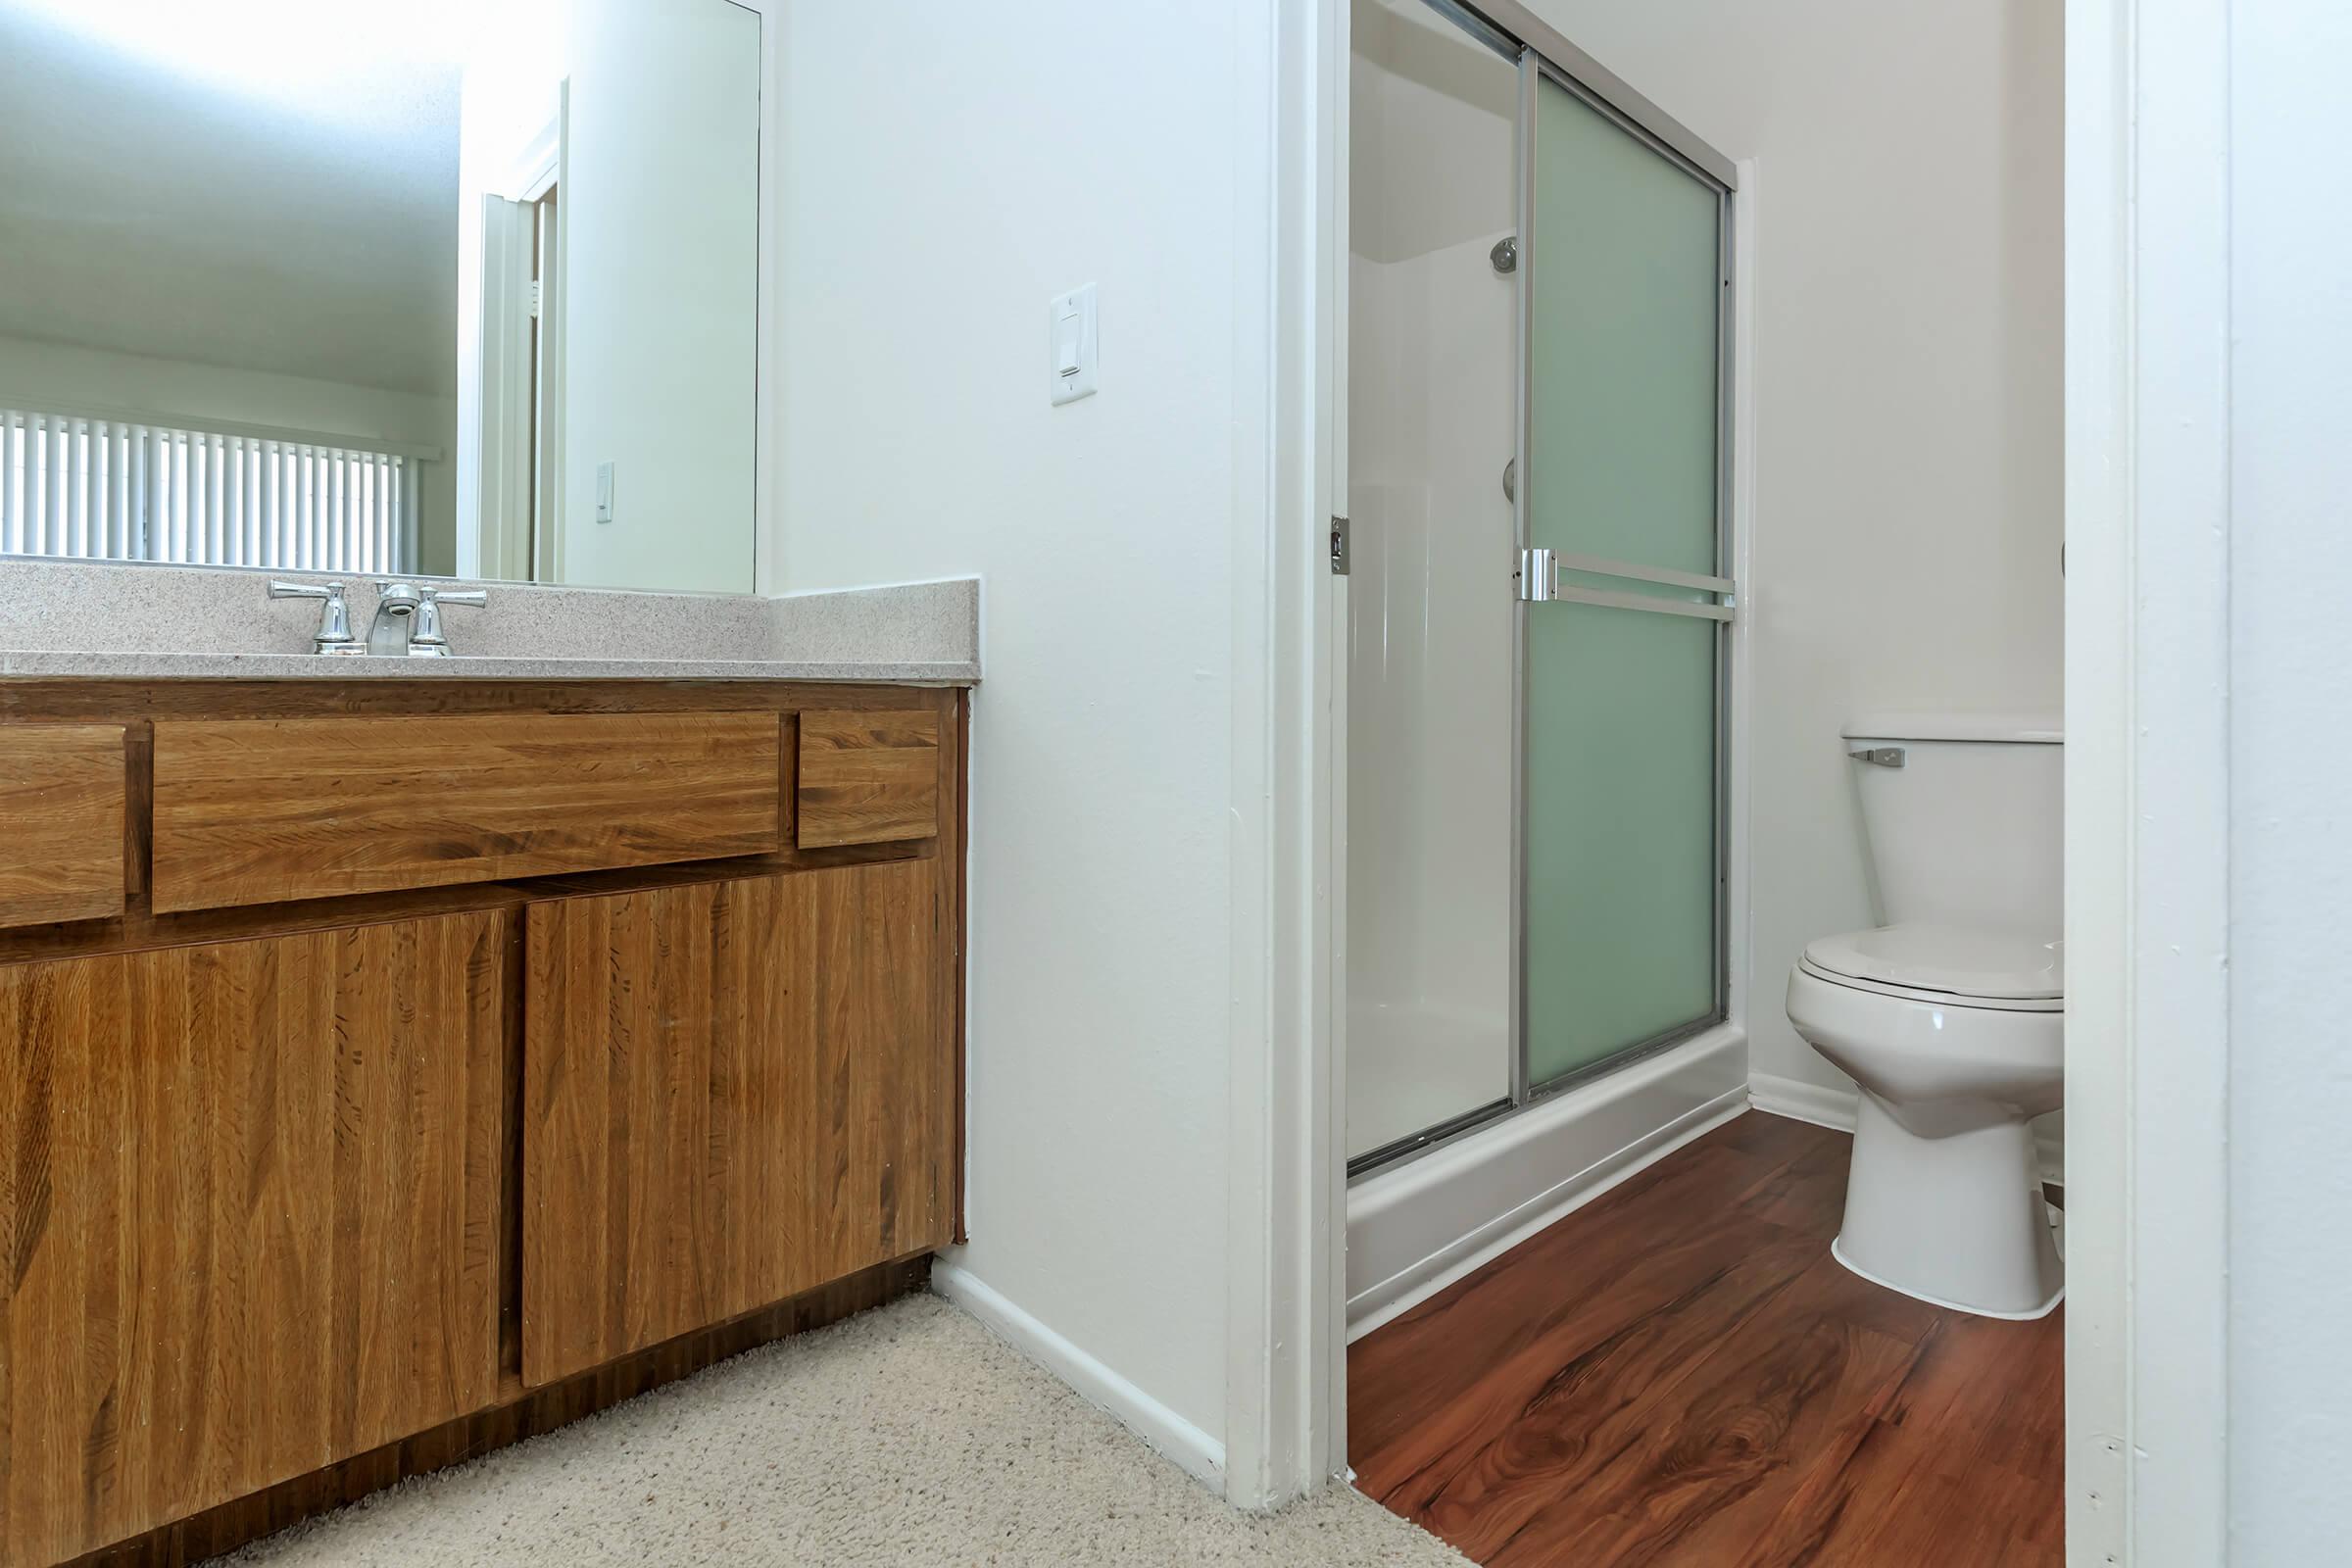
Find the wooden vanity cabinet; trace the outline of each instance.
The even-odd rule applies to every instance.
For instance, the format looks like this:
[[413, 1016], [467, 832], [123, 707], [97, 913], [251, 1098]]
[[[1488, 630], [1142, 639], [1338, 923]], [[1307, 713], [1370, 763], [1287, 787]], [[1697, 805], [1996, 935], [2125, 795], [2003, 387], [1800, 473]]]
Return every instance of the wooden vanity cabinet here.
[[0, 967], [0, 1562], [51, 1564], [446, 1421], [495, 1397], [498, 1378], [505, 999], [514, 913], [490, 910], [304, 934]]
[[153, 741], [153, 901], [159, 912], [291, 901], [764, 853], [778, 848], [779, 722], [772, 710], [635, 713], [449, 714], [158, 721]]
[[0, 680], [0, 1568], [181, 1561], [220, 1551], [395, 1481], [552, 1428], [745, 1348], [903, 1294], [960, 1224], [963, 695], [953, 690], [766, 683], [374, 681], [146, 683]]
[[535, 903], [525, 911], [522, 1373], [526, 1384], [544, 1384], [894, 1258], [933, 1250], [950, 1242], [955, 1062], [942, 1009], [937, 860], [917, 858]]

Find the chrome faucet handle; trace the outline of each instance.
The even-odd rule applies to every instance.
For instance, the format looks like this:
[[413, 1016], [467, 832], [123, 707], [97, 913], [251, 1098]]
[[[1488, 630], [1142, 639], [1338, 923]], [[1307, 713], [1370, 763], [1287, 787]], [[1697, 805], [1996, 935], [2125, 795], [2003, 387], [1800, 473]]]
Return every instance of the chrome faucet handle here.
[[422, 590], [421, 602], [417, 607], [409, 649], [411, 657], [449, 657], [450, 653], [440, 616], [440, 608], [445, 605], [478, 608], [487, 607], [487, 593], [482, 590], [459, 591], [444, 590], [428, 586]]
[[345, 583], [334, 581], [321, 586], [271, 579], [268, 586], [269, 597], [275, 599], [317, 599], [322, 601], [320, 621], [314, 638], [314, 653], [324, 655], [350, 655], [365, 652], [351, 632]]

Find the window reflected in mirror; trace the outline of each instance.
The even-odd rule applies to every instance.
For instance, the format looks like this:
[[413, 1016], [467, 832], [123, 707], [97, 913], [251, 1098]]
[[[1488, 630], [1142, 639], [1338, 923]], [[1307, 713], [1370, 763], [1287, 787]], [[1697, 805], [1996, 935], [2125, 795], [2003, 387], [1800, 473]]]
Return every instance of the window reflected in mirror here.
[[0, 0], [0, 554], [386, 575], [452, 575], [643, 589], [752, 591], [758, 376], [760, 14], [732, 0], [459, 0], [338, 6], [330, 25], [309, 0]]

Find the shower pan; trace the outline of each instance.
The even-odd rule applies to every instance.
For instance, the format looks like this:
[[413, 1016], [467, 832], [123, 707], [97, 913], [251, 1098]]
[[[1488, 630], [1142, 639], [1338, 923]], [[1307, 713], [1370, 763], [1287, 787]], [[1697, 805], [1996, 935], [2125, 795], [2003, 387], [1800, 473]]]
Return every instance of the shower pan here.
[[1725, 908], [1728, 628], [1737, 602], [1728, 554], [1732, 165], [1512, 4], [1476, 11], [1442, 0], [1356, 0], [1350, 110], [1346, 1035], [1350, 1176], [1382, 1170], [1702, 1032], [1727, 1016]]

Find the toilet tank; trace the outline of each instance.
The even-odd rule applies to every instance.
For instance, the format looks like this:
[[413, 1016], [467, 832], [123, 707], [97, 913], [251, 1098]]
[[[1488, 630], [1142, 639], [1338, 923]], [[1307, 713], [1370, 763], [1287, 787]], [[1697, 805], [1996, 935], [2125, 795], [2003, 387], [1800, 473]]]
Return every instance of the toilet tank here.
[[1860, 717], [1843, 730], [1846, 753], [1900, 754], [1899, 767], [1858, 760], [1847, 762], [1856, 787], [1881, 914], [1887, 923], [1929, 922], [2013, 932], [2038, 941], [2057, 939], [2062, 929], [2063, 736], [2056, 719], [2007, 715], [1877, 714]]

